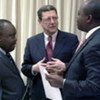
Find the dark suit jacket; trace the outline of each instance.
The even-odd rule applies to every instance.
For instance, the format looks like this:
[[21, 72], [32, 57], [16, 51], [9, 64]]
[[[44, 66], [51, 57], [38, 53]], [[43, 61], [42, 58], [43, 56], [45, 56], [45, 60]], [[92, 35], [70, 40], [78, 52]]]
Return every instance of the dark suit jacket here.
[[[42, 57], [47, 57], [45, 48], [44, 37], [43, 33], [41, 33], [37, 35], [32, 37], [27, 40], [26, 48], [25, 50], [24, 61], [22, 65], [23, 66], [22, 68], [22, 72], [28, 77], [32, 79], [34, 78], [33, 82], [32, 93], [32, 100], [46, 100], [45, 97], [44, 91], [41, 79], [40, 74], [39, 74], [34, 77], [31, 72], [32, 65], [35, 64], [42, 59], [44, 58]], [[59, 59], [65, 63], [68, 63], [72, 57], [76, 48], [78, 44], [78, 41], [77, 36], [72, 34], [60, 31], [58, 31], [58, 34], [56, 39], [56, 43], [54, 48], [53, 55], [54, 58], [58, 58]]]
[[83, 44], [77, 52], [73, 57], [69, 64], [68, 69], [66, 76], [66, 80], [64, 84], [63, 90], [63, 94], [64, 100], [100, 100], [100, 29], [99, 29], [93, 33]]
[[0, 100], [23, 100], [20, 98], [22, 98], [25, 88], [24, 84], [21, 78], [18, 70], [15, 64], [11, 63], [8, 57], [5, 55], [0, 51]]

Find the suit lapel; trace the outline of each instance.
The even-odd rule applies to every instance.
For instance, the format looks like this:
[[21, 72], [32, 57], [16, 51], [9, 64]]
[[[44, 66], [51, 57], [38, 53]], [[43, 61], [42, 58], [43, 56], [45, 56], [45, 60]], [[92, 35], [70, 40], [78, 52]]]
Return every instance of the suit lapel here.
[[19, 70], [17, 68], [16, 64], [14, 63], [15, 64], [11, 63], [11, 62], [8, 57], [1, 52], [0, 51], [1, 58], [2, 56], [3, 64], [4, 62], [6, 66], [13, 72], [19, 75], [20, 76]]
[[[40, 35], [37, 39], [37, 43], [36, 41], [37, 45], [36, 43], [37, 49], [38, 54], [39, 53], [40, 58], [46, 57], [46, 51], [45, 46], [44, 37], [43, 33], [41, 34]], [[39, 44], [38, 45], [38, 43], [39, 43]]]
[[80, 52], [81, 54], [81, 52], [88, 43], [89, 41], [88, 40], [86, 41], [81, 45], [79, 49], [73, 56], [69, 64], [68, 63], [68, 68], [77, 56]]
[[[58, 36], [57, 34], [56, 42], [53, 52], [53, 57], [56, 57], [58, 54], [59, 56], [60, 48], [63, 48], [65, 43], [67, 42], [65, 41], [64, 40], [65, 36], [63, 35], [62, 34], [59, 30], [58, 32]], [[37, 53], [38, 51], [39, 55], [41, 58], [46, 57], [47, 60], [47, 56], [45, 46], [44, 37], [43, 33], [41, 34], [40, 35], [37, 39], [37, 43], [36, 41], [37, 45], [36, 43], [37, 49]], [[39, 43], [39, 44], [38, 45], [38, 43]]]
[[53, 57], [57, 57], [57, 54], [58, 56], [60, 51], [61, 53], [61, 48], [64, 48], [64, 43], [65, 45], [66, 41], [64, 41], [65, 36], [63, 35], [62, 34], [59, 30], [58, 32], [58, 36], [57, 34], [55, 46], [53, 52]]
[[[78, 55], [80, 52], [81, 54], [81, 52], [86, 46], [95, 36], [95, 35], [100, 33], [96, 32], [98, 31], [97, 29], [97, 31], [92, 34], [80, 47], [76, 53], [75, 53], [70, 62], [68, 65], [68, 68], [69, 68], [72, 63]], [[68, 69], [67, 69], [67, 70], [68, 70]]]

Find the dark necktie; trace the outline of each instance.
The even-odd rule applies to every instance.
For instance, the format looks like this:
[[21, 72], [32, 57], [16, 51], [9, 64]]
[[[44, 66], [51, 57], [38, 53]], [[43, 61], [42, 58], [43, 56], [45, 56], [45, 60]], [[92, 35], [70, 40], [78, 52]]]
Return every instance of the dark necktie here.
[[14, 66], [13, 67], [13, 71], [14, 69], [16, 73], [17, 71], [17, 73], [20, 77], [20, 75], [19, 71], [11, 55], [9, 54], [11, 53], [7, 53], [6, 55], [10, 61]]
[[9, 59], [11, 63], [15, 65], [15, 63], [11, 55], [9, 54], [11, 53], [7, 53], [6, 55]]
[[48, 59], [50, 62], [52, 55], [53, 51], [52, 46], [52, 36], [49, 36], [48, 39], [48, 43], [46, 47]]

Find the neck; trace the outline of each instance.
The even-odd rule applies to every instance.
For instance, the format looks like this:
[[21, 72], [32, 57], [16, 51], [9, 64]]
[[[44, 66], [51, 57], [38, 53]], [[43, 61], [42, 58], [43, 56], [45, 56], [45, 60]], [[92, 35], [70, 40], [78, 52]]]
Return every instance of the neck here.
[[93, 24], [88, 27], [86, 31], [87, 32], [96, 27], [100, 26], [100, 22], [99, 24]]

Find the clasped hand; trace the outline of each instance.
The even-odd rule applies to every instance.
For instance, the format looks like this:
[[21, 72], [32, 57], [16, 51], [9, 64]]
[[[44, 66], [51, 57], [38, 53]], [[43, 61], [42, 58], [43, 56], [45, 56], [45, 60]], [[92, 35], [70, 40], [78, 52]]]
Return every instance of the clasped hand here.
[[44, 58], [36, 64], [32, 66], [32, 71], [39, 72], [41, 72], [39, 70], [39, 66], [41, 66], [45, 67], [49, 74], [47, 75], [46, 73], [46, 78], [49, 82], [51, 85], [52, 86], [62, 88], [63, 86], [63, 74], [66, 69], [65, 64], [61, 61], [59, 59], [53, 58], [52, 57], [51, 61], [46, 62], [48, 63], [43, 63], [45, 62], [45, 58]]

